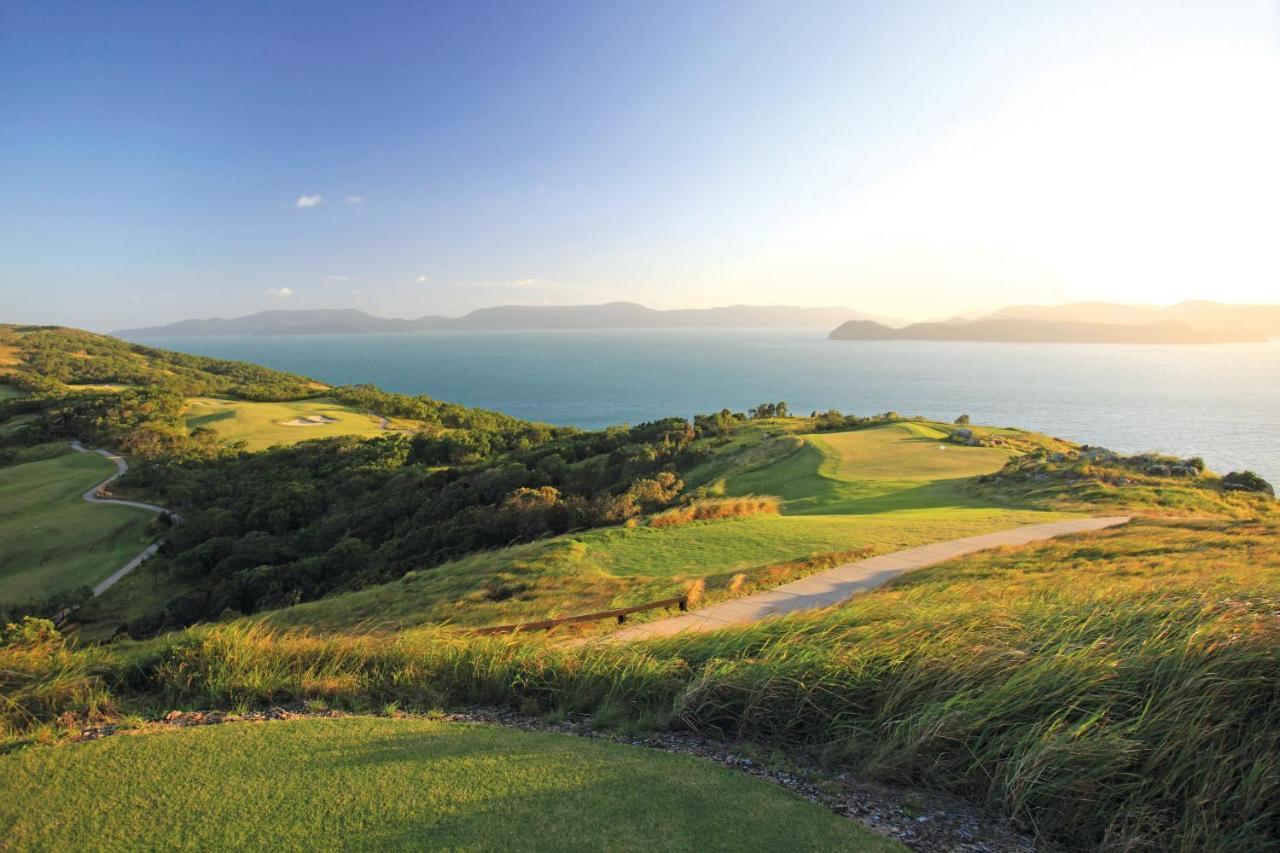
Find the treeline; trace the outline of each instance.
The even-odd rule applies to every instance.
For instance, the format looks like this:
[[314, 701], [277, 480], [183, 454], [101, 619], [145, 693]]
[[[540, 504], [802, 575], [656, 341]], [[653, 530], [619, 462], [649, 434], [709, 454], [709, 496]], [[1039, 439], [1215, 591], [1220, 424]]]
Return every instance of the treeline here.
[[839, 410], [831, 409], [826, 412], [821, 412], [814, 411], [811, 415], [815, 431], [835, 431], [857, 429], [913, 420], [923, 420], [923, 418], [909, 418], [894, 411], [868, 416], [859, 416], [852, 414], [842, 414]]
[[698, 433], [682, 418], [630, 427], [552, 437], [535, 447], [508, 451], [480, 463], [439, 467], [434, 464], [435, 437], [394, 435], [367, 440], [344, 436], [248, 455], [154, 463], [131, 469], [127, 483], [145, 489], [186, 518], [144, 570], [173, 572], [190, 591], [127, 629], [136, 636], [218, 617], [226, 612], [251, 613], [379, 583], [471, 553], [577, 529], [617, 523], [673, 504], [683, 487], [679, 474], [703, 459], [707, 451], [691, 446]]
[[91, 446], [110, 446], [130, 455], [150, 459], [204, 458], [235, 450], [219, 444], [216, 433], [206, 428], [188, 429], [182, 414], [186, 399], [175, 391], [152, 387], [139, 387], [118, 390], [95, 390], [37, 396], [11, 401], [0, 408], [0, 420], [15, 414], [35, 414], [35, 418], [21, 429], [12, 431], [0, 440], [0, 449], [11, 446], [28, 446], [48, 441], [79, 439]]

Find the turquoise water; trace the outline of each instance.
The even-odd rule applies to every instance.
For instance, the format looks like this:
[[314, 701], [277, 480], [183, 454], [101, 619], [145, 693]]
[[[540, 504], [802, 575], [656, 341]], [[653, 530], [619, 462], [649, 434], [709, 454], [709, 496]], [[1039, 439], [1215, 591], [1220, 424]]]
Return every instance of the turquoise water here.
[[727, 408], [743, 410], [763, 401], [786, 400], [795, 411], [834, 408], [863, 415], [889, 410], [949, 420], [964, 412], [980, 423], [1021, 426], [1126, 452], [1150, 450], [1203, 457], [1218, 471], [1250, 468], [1280, 484], [1280, 343], [1203, 346], [1009, 344], [922, 342], [829, 342], [820, 330], [746, 330], [734, 329], [450, 333], [265, 337], [237, 336], [145, 339], [141, 343], [198, 354], [246, 360], [340, 384], [368, 382], [392, 390], [500, 410], [522, 418], [592, 428]]

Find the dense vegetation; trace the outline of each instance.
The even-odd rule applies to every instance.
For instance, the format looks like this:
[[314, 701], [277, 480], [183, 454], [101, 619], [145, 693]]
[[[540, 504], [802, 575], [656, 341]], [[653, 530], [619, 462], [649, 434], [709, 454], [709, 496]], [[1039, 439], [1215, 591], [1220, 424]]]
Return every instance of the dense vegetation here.
[[0, 346], [14, 350], [25, 367], [8, 375], [7, 381], [32, 391], [57, 392], [67, 385], [109, 384], [138, 385], [175, 392], [182, 395], [231, 394], [244, 399], [263, 400], [294, 399], [312, 393], [321, 386], [306, 378], [242, 362], [216, 359], [155, 349], [109, 337], [67, 328], [0, 325]]
[[671, 420], [631, 428], [551, 437], [535, 432], [463, 433], [483, 442], [515, 436], [537, 446], [506, 452], [490, 463], [439, 467], [443, 437], [394, 435], [371, 440], [344, 438], [319, 440], [257, 454], [144, 466], [126, 482], [157, 496], [187, 519], [171, 533], [152, 572], [173, 572], [190, 590], [158, 613], [129, 627], [134, 635], [216, 617], [228, 610], [247, 614], [393, 579], [412, 569], [422, 569], [471, 552], [603, 524], [614, 524], [671, 504], [683, 487], [674, 471], [700, 458], [690, 445], [694, 434], [685, 421]]

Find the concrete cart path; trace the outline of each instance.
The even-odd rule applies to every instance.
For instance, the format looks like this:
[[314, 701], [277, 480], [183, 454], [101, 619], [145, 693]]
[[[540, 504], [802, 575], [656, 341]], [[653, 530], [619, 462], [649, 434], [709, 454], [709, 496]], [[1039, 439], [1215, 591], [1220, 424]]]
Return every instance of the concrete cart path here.
[[[129, 469], [126, 460], [119, 455], [103, 449], [92, 450], [84, 447], [79, 440], [69, 442], [76, 451], [89, 453], [96, 452], [115, 463], [117, 472], [84, 493], [83, 498], [87, 502], [119, 505], [132, 507], [158, 513], [170, 512], [161, 506], [138, 502], [104, 497], [106, 487]], [[100, 596], [156, 552], [160, 543], [154, 542], [126, 564], [93, 588], [93, 596]], [[176, 524], [182, 520], [176, 513], [169, 513]]]
[[1073, 519], [1024, 526], [1007, 530], [926, 545], [845, 564], [768, 591], [716, 604], [695, 612], [625, 628], [598, 639], [611, 642], [667, 637], [684, 632], [701, 632], [754, 622], [770, 617], [834, 605], [908, 572], [938, 564], [954, 558], [1002, 546], [1015, 546], [1065, 535], [1099, 530], [1128, 523], [1130, 516]]

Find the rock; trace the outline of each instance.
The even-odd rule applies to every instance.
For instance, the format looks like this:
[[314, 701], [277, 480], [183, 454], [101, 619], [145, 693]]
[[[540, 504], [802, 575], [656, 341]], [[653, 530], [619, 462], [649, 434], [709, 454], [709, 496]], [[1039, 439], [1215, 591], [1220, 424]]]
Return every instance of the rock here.
[[1169, 470], [1172, 476], [1190, 478], [1194, 479], [1200, 477], [1200, 471], [1196, 467], [1190, 466], [1171, 466]]
[[1146, 468], [1146, 472], [1148, 475], [1155, 476], [1167, 477], [1171, 476], [1171, 471], [1169, 465], [1158, 464], [1154, 465], [1151, 465]]
[[164, 721], [171, 722], [182, 717], [183, 716], [183, 712], [179, 710], [172, 710], [163, 717]]

